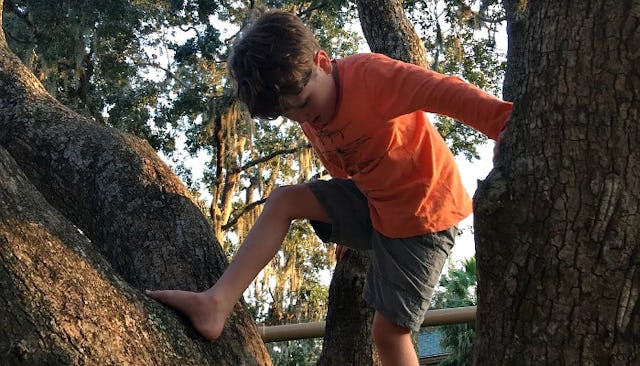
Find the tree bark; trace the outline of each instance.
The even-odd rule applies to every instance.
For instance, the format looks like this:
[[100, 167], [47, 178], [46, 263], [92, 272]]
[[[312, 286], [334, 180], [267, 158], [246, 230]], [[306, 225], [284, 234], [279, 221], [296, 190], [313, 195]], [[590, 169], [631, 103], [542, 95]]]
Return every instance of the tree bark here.
[[504, 94], [515, 103], [511, 121], [506, 130], [496, 166], [479, 188], [475, 197], [476, 252], [478, 269], [478, 310], [474, 363], [480, 365], [631, 365], [640, 364], [640, 198], [640, 126], [640, 2], [611, 0], [567, 1], [526, 1], [504, 0], [508, 16], [509, 50]]
[[149, 364], [198, 365], [206, 363], [208, 354], [213, 355], [204, 342], [194, 342], [181, 328], [179, 321], [160, 306], [140, 296], [138, 291], [118, 277], [87, 237], [50, 205], [24, 174], [5, 149], [0, 148], [0, 264], [0, 292], [4, 301], [0, 313], [0, 351], [2, 363], [7, 365], [30, 364]]
[[317, 364], [319, 366], [348, 365], [374, 365], [379, 364], [372, 337], [371, 328], [374, 311], [364, 302], [362, 295], [369, 259], [368, 254], [349, 251], [346, 257], [338, 262], [332, 278], [329, 293], [329, 301], [322, 352]]
[[425, 67], [429, 66], [428, 57], [423, 42], [406, 16], [401, 0], [356, 0], [360, 22], [363, 33], [372, 52], [385, 54], [393, 58]]
[[81, 360], [91, 363], [134, 363], [138, 360], [158, 361], [144, 364], [206, 364], [205, 360], [227, 365], [270, 364], [269, 356], [244, 305], [238, 304], [219, 341], [212, 343], [198, 338], [190, 327], [186, 329], [164, 308], [149, 301], [138, 290], [149, 288], [176, 288], [199, 290], [209, 287], [221, 274], [227, 263], [208, 222], [191, 199], [186, 189], [146, 142], [95, 123], [71, 111], [50, 97], [39, 82], [10, 51], [0, 29], [0, 146], [4, 170], [0, 172], [2, 205], [0, 240], [2, 257], [1, 290], [8, 305], [0, 309], [0, 317], [11, 321], [0, 338], [0, 354], [15, 354], [27, 364], [37, 359], [65, 365], [68, 360]]

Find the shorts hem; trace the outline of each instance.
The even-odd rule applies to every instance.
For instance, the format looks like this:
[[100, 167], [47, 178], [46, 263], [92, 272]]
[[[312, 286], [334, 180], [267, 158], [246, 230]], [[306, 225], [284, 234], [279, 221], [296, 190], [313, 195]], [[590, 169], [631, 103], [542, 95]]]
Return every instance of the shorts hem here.
[[422, 325], [424, 318], [417, 320], [397, 314], [393, 314], [390, 310], [378, 301], [375, 296], [369, 293], [369, 291], [365, 291], [363, 297], [367, 304], [373, 308], [377, 312], [379, 312], [395, 324], [415, 332], [419, 331]]

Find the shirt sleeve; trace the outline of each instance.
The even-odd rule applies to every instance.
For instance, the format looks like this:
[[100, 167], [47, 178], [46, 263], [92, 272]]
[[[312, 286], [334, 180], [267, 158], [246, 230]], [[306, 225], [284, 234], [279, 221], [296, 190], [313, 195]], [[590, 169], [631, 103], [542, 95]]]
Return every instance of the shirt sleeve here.
[[490, 138], [496, 139], [506, 124], [511, 114], [512, 103], [504, 101], [457, 77], [444, 75], [428, 69], [415, 65], [398, 61], [383, 55], [374, 55], [366, 65], [367, 87], [376, 94], [374, 98], [379, 101], [378, 106], [382, 115], [389, 119], [418, 110], [422, 110], [451, 117], [483, 133]]

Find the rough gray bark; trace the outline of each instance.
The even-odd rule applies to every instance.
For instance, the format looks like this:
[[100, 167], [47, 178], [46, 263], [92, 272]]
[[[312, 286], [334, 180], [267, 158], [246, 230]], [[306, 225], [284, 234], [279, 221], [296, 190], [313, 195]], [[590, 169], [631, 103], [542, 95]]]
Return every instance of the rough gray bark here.
[[137, 290], [119, 278], [86, 236], [47, 202], [45, 198], [31, 183], [5, 149], [0, 147], [0, 275], [0, 292], [3, 303], [0, 312], [0, 363], [7, 365], [32, 364], [128, 364], [201, 365], [207, 363], [207, 356], [213, 355], [203, 342], [193, 341], [182, 329], [178, 320], [157, 304], [141, 296]]
[[362, 291], [369, 260], [367, 254], [350, 251], [345, 258], [339, 261], [334, 272], [329, 291], [329, 301], [322, 352], [317, 364], [321, 366], [344, 365], [371, 365], [378, 364], [371, 330], [371, 325], [374, 313], [373, 309], [367, 306], [362, 297]]
[[[2, 205], [8, 207], [0, 217], [0, 243], [2, 247], [2, 289], [7, 306], [0, 308], [0, 318], [11, 319], [14, 326], [4, 329], [0, 341], [0, 355], [17, 352], [25, 362], [51, 359], [52, 363], [67, 364], [67, 360], [83, 360], [89, 363], [133, 363], [137, 360], [158, 360], [176, 364], [207, 364], [204, 360], [225, 365], [270, 364], [267, 352], [244, 306], [239, 303], [218, 342], [206, 342], [168, 316], [168, 310], [145, 299], [138, 290], [149, 288], [178, 288], [196, 290], [207, 288], [219, 277], [226, 265], [226, 260], [214, 237], [210, 226], [178, 179], [145, 142], [97, 124], [74, 113], [50, 97], [37, 80], [10, 51], [0, 29], [0, 144], [6, 168], [1, 174]], [[60, 288], [52, 292], [45, 287], [57, 285], [61, 281]], [[83, 233], [72, 235], [74, 225]], [[112, 318], [120, 319], [117, 326], [109, 322]], [[19, 177], [19, 183], [11, 183], [11, 177]], [[82, 313], [83, 302], [90, 309]], [[66, 323], [58, 320], [65, 317], [70, 320]], [[87, 253], [88, 259], [82, 259], [82, 253]]]
[[612, 0], [566, 1], [510, 1], [504, 1], [508, 16], [509, 48], [505, 95], [516, 103], [496, 167], [478, 189], [475, 199], [476, 252], [478, 267], [478, 307], [475, 364], [482, 365], [640, 365], [640, 150], [640, 2]]
[[402, 4], [402, 0], [356, 0], [360, 22], [363, 33], [372, 52], [385, 54], [392, 58], [427, 67], [429, 66], [427, 54], [423, 43], [405, 14]]

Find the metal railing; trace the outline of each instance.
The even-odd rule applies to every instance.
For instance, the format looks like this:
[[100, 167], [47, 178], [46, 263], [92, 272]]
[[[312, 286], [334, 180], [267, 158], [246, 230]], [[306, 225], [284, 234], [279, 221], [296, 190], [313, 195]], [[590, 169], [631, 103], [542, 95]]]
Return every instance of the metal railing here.
[[[323, 337], [325, 330], [325, 321], [320, 322], [315, 322], [272, 326], [258, 325], [258, 329], [265, 343], [281, 341]], [[422, 326], [433, 326], [462, 323], [475, 321], [476, 317], [476, 306], [470, 306], [468, 307], [462, 307], [445, 309], [429, 310], [426, 315]]]

